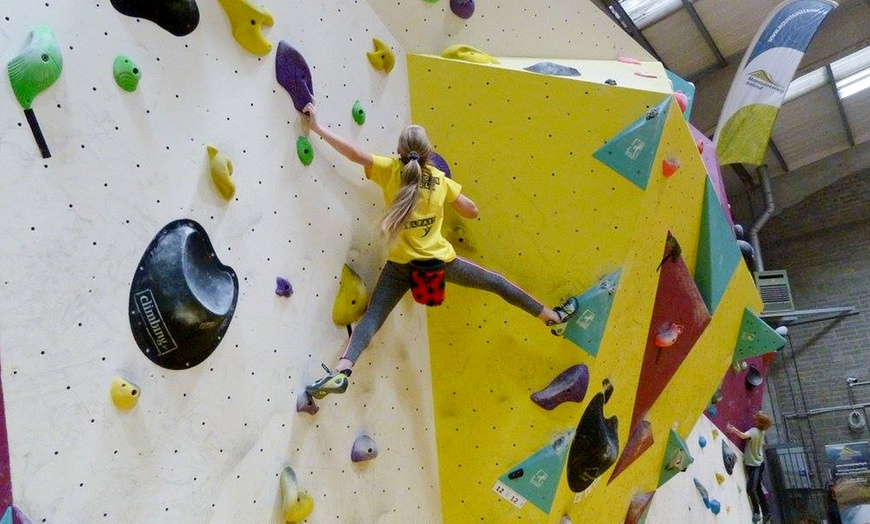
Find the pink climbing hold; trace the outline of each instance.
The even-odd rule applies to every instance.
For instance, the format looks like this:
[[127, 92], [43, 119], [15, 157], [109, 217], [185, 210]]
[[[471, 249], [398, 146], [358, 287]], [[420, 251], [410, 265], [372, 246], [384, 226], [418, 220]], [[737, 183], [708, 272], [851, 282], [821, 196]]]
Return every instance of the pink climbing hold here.
[[583, 364], [578, 364], [567, 369], [554, 378], [545, 389], [531, 395], [531, 400], [541, 407], [547, 410], [552, 410], [559, 405], [565, 402], [574, 402], [579, 403], [584, 399], [588, 387], [589, 377], [588, 367]]
[[680, 108], [681, 112], [685, 113], [688, 107], [688, 98], [686, 94], [681, 91], [674, 91], [674, 95]]
[[664, 348], [672, 346], [677, 340], [677, 339], [685, 327], [672, 322], [669, 326], [659, 330], [655, 336], [654, 344], [659, 348]]
[[311, 415], [315, 415], [319, 410], [319, 408], [314, 401], [310, 394], [303, 389], [297, 398], [296, 405], [296, 411], [299, 413], [303, 412], [307, 413]]
[[635, 65], [641, 65], [640, 61], [634, 58], [622, 55], [617, 56], [617, 61], [624, 63]]
[[662, 164], [663, 170], [663, 174], [665, 177], [669, 177], [675, 173], [679, 169], [681, 165], [679, 159], [673, 158], [665, 158]]
[[649, 73], [639, 72], [635, 72], [634, 75], [645, 78], [658, 78], [657, 76]]
[[354, 463], [372, 460], [378, 456], [378, 449], [376, 443], [368, 435], [362, 434], [354, 441], [351, 452], [351, 459]]

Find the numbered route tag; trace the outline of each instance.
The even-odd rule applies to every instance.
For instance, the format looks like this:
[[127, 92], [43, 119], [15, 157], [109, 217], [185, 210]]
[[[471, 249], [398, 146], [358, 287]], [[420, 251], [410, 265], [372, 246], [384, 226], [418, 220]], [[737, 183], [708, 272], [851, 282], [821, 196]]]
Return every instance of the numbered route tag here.
[[493, 488], [493, 490], [518, 508], [522, 508], [526, 504], [526, 499], [500, 481], [497, 481]]

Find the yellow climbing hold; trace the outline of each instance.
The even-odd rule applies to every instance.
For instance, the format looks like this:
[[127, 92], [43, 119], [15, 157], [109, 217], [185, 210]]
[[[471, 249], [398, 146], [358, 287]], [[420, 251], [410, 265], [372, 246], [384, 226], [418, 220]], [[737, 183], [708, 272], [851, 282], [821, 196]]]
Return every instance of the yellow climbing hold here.
[[261, 6], [257, 6], [246, 0], [218, 0], [228, 17], [231, 25], [233, 36], [241, 46], [251, 53], [262, 56], [268, 54], [272, 48], [271, 43], [265, 39], [262, 33], [262, 26], [272, 27], [274, 21], [271, 12]]
[[333, 308], [332, 314], [334, 323], [339, 326], [344, 326], [349, 325], [358, 320], [364, 313], [367, 307], [367, 296], [366, 285], [359, 275], [352, 270], [346, 263], [342, 269], [340, 284], [338, 293]]
[[210, 163], [210, 171], [212, 179], [216, 187], [223, 198], [227, 200], [232, 199], [235, 193], [235, 186], [232, 179], [233, 169], [232, 162], [227, 155], [212, 146], [207, 146]]
[[715, 477], [718, 484], [722, 484], [725, 480], [725, 476], [720, 473], [716, 472], [718, 473], [715, 473]]
[[308, 517], [313, 510], [314, 504], [313, 498], [306, 492], [300, 491], [295, 473], [291, 467], [287, 466], [282, 471], [280, 479], [280, 486], [282, 498], [282, 515], [285, 521], [289, 523], [299, 523]]
[[441, 56], [444, 58], [459, 60], [475, 63], [488, 64], [499, 64], [500, 62], [495, 58], [480, 50], [470, 46], [459, 44], [448, 46], [442, 51]]
[[141, 394], [141, 389], [135, 384], [124, 378], [119, 376], [113, 377], [110, 392], [112, 401], [117, 408], [124, 411], [130, 410], [135, 407]]
[[390, 47], [385, 44], [377, 38], [373, 38], [374, 51], [367, 52], [367, 56], [370, 63], [376, 70], [382, 70], [386, 73], [389, 73], [393, 68], [395, 64], [395, 57]]

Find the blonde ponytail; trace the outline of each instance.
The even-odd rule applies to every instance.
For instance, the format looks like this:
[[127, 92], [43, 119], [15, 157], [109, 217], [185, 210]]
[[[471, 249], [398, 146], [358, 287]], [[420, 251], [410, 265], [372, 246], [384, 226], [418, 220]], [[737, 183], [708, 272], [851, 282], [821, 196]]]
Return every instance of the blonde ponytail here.
[[381, 231], [391, 242], [403, 228], [406, 220], [416, 205], [422, 173], [428, 162], [430, 149], [428, 137], [424, 129], [420, 126], [412, 125], [404, 129], [400, 136], [397, 150], [404, 165], [402, 171], [401, 180], [402, 184], [388, 209], [384, 218], [381, 223]]

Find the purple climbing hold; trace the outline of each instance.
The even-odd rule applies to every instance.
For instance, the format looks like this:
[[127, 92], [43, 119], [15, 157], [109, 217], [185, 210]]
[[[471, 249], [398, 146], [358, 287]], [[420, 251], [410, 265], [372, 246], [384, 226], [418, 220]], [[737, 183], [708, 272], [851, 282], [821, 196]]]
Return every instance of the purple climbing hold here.
[[172, 34], [179, 37], [189, 34], [196, 28], [199, 22], [199, 11], [195, 0], [110, 0], [113, 7], [122, 14], [135, 18], [142, 18], [153, 22]]
[[450, 7], [452, 12], [457, 16], [464, 19], [469, 19], [473, 15], [475, 8], [474, 0], [450, 0]]
[[289, 298], [293, 293], [292, 286], [289, 281], [280, 276], [276, 278], [276, 288], [275, 293], [280, 296], [287, 297]]
[[579, 403], [584, 399], [588, 387], [589, 379], [588, 367], [583, 364], [578, 364], [567, 369], [554, 378], [546, 388], [531, 395], [531, 400], [544, 409], [551, 410], [565, 402], [574, 402]]
[[376, 443], [368, 435], [362, 434], [354, 441], [351, 453], [351, 460], [354, 462], [359, 462], [371, 460], [377, 457], [378, 451]]
[[440, 155], [434, 151], [430, 150], [429, 160], [432, 166], [439, 170], [443, 172], [447, 178], [452, 178], [450, 168], [448, 162]]
[[298, 413], [305, 412], [311, 415], [315, 415], [319, 410], [319, 408], [314, 401], [310, 394], [303, 389], [297, 398], [296, 406], [296, 410]]
[[310, 71], [304, 57], [295, 49], [282, 39], [279, 43], [276, 55], [276, 76], [278, 83], [291, 95], [295, 109], [301, 112], [307, 104], [313, 102], [313, 86]]

